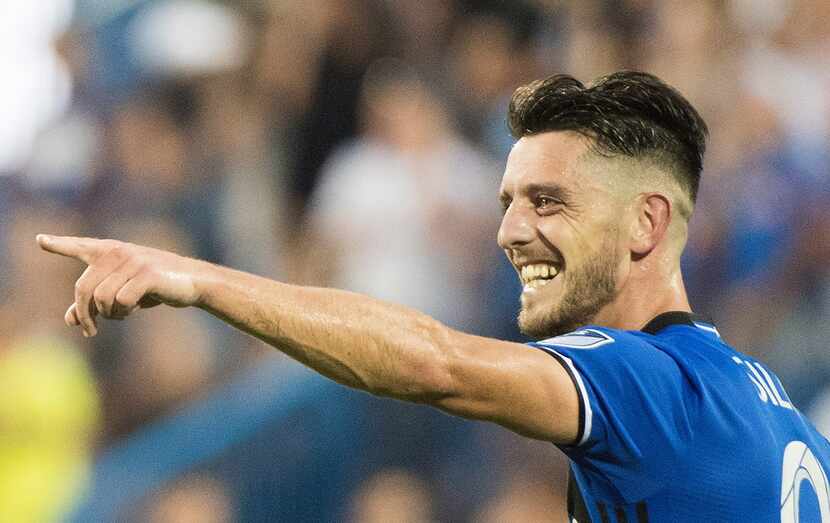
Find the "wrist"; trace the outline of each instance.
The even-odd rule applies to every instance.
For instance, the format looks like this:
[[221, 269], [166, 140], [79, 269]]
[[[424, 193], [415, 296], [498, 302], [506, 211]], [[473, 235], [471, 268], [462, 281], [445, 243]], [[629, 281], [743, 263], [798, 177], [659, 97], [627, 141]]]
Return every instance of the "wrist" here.
[[191, 272], [191, 281], [193, 288], [193, 297], [192, 306], [205, 309], [210, 308], [214, 297], [216, 294], [216, 289], [220, 282], [220, 267], [209, 262], [201, 260], [190, 259], [194, 266]]

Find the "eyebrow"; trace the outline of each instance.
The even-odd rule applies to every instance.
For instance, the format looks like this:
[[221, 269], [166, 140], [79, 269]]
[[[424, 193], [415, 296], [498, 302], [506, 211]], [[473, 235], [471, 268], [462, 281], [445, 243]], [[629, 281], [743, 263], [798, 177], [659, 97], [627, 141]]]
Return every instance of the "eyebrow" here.
[[[555, 183], [534, 183], [528, 185], [524, 190], [524, 192], [532, 197], [541, 194], [548, 195], [564, 202], [568, 202], [571, 197], [571, 191], [560, 185]], [[507, 207], [514, 198], [505, 191], [502, 191], [499, 195], [499, 199], [503, 207]]]
[[[557, 183], [531, 183], [523, 190], [531, 199], [541, 194], [554, 198], [567, 205], [571, 203], [571, 198], [572, 192]], [[501, 203], [502, 211], [506, 212], [514, 198], [505, 191], [499, 192], [499, 202]]]
[[526, 191], [527, 194], [533, 196], [541, 194], [545, 194], [561, 200], [563, 202], [567, 202], [571, 197], [571, 191], [560, 185], [555, 183], [535, 183], [527, 186]]

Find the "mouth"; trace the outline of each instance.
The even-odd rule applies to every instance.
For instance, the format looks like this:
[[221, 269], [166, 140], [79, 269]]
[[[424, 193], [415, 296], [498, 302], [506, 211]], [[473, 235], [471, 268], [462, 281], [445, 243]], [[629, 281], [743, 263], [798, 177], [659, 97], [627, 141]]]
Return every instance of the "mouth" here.
[[537, 290], [548, 284], [557, 277], [561, 270], [561, 266], [551, 263], [543, 262], [529, 264], [518, 267], [521, 281], [523, 286], [523, 291]]

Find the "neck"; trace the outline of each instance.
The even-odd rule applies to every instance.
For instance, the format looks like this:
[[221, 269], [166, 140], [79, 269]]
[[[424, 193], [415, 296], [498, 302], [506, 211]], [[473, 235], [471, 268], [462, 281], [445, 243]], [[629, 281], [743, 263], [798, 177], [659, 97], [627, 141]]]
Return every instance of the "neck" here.
[[[615, 300], [600, 311], [593, 321], [595, 324], [623, 330], [639, 330], [652, 319], [660, 314], [671, 311], [682, 311], [691, 312], [690, 306], [679, 266], [655, 279], [648, 271], [638, 271], [639, 267], [634, 267]], [[633, 277], [638, 272], [642, 277]]]

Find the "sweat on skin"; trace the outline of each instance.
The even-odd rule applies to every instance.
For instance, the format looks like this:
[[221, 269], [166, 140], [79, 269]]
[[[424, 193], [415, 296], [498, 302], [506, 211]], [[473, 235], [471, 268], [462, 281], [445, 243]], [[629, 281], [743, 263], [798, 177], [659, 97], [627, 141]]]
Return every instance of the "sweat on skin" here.
[[[87, 336], [97, 333], [96, 316], [121, 319], [138, 309], [162, 303], [176, 307], [197, 306], [264, 341], [333, 380], [371, 393], [427, 404], [463, 417], [493, 421], [528, 437], [568, 444], [577, 438], [579, 410], [577, 391], [563, 366], [550, 364], [549, 356], [524, 345], [458, 332], [415, 310], [345, 291], [290, 285], [148, 247], [111, 240], [38, 235], [38, 242], [44, 250], [77, 259], [89, 265], [76, 284], [74, 299], [65, 316], [67, 324], [81, 327]], [[532, 262], [551, 263], [561, 272], [545, 285], [534, 285], [522, 295], [523, 326], [551, 336], [576, 319], [571, 316], [597, 310], [587, 321], [621, 329], [636, 329], [666, 310], [690, 310], [679, 274], [678, 243], [670, 241], [671, 197], [658, 192], [639, 193], [626, 206], [619, 203], [620, 194], [607, 181], [582, 169], [588, 145], [579, 135], [569, 132], [548, 132], [521, 138], [509, 156], [502, 189], [509, 200], [498, 240], [517, 269]], [[553, 187], [562, 189], [553, 198], [537, 190]]]

